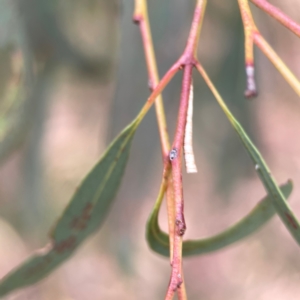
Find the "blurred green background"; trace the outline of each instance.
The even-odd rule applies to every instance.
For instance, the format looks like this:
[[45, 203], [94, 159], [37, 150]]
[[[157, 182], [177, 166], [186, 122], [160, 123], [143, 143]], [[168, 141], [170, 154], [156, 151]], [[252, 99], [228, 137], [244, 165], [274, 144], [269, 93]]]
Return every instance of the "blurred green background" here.
[[[0, 0], [0, 273], [1, 277], [36, 249], [46, 244], [48, 233], [82, 179], [99, 158], [109, 143], [123, 127], [133, 119], [149, 95], [147, 73], [139, 29], [132, 23], [133, 1], [77, 0]], [[154, 109], [150, 110], [135, 137], [125, 176], [112, 209], [103, 227], [80, 248], [73, 258], [36, 286], [13, 293], [4, 299], [58, 300], [111, 299], [163, 299], [169, 280], [170, 270], [169, 261], [149, 251], [144, 237], [145, 225], [157, 195], [162, 171], [162, 161]], [[247, 102], [243, 96], [245, 84], [243, 49], [243, 29], [236, 1], [210, 0], [208, 4], [199, 46], [199, 57], [227, 103], [261, 150], [279, 183], [293, 178], [295, 185], [290, 204], [300, 217], [300, 140], [300, 100], [263, 55], [256, 50], [256, 69], [259, 97]], [[243, 216], [265, 193], [249, 159], [226, 119], [199, 75], [195, 71], [194, 142], [198, 175], [184, 175], [187, 238], [197, 238], [218, 232]], [[299, 249], [276, 216], [264, 229], [244, 241], [218, 252], [184, 260], [184, 269], [189, 299], [255, 299], [259, 300], [298, 299], [300, 272]], [[148, 6], [159, 70], [161, 77], [175, 61], [184, 49], [193, 13], [194, 1], [170, 0], [151, 0]], [[291, 69], [300, 78], [300, 40], [254, 6], [253, 13], [261, 31]], [[171, 139], [175, 128], [182, 76], [178, 74], [163, 93]], [[300, 22], [300, 3], [296, 0], [283, 3], [278, 0], [271, 3], [276, 4], [296, 21]], [[166, 212], [164, 207], [161, 214], [161, 226], [166, 229]]]

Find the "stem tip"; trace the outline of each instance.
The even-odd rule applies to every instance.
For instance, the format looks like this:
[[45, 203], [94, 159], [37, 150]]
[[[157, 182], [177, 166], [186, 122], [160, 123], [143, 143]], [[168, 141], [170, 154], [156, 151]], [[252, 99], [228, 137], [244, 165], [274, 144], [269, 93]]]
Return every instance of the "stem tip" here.
[[257, 92], [255, 80], [254, 73], [255, 73], [254, 66], [252, 65], [246, 65], [246, 70], [247, 86], [244, 94], [246, 98], [251, 98], [256, 97], [258, 93]]

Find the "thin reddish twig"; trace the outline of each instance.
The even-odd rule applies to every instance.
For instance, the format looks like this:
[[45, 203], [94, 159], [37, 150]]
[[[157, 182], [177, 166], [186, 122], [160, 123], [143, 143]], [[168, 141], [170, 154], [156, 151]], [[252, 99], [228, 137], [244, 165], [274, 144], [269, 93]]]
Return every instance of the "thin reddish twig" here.
[[182, 182], [182, 155], [185, 129], [188, 109], [190, 88], [192, 83], [192, 72], [194, 65], [197, 61], [197, 47], [207, 0], [198, 0], [195, 8], [194, 15], [186, 47], [178, 62], [182, 63], [183, 70], [183, 74], [181, 96], [175, 137], [170, 154], [170, 159], [172, 167], [173, 182], [173, 186], [175, 197], [175, 230], [173, 246], [173, 256], [171, 277], [165, 300], [169, 300], [173, 299], [174, 294], [177, 290], [180, 299], [186, 299], [186, 293], [183, 285], [182, 260], [182, 236], [184, 235], [186, 227], [184, 216], [184, 204]]
[[[172, 171], [173, 187], [175, 199], [175, 214], [174, 231], [172, 269], [170, 281], [165, 300], [169, 300], [173, 298], [175, 292], [178, 291], [179, 300], [186, 300], [186, 293], [183, 280], [182, 265], [182, 238], [186, 227], [184, 217], [184, 206], [182, 182], [182, 156], [184, 137], [188, 110], [190, 89], [192, 82], [192, 70], [197, 60], [197, 46], [202, 24], [206, 4], [206, 0], [197, 0], [190, 32], [185, 50], [177, 62], [170, 69], [159, 84], [154, 53], [147, 12], [146, 7], [146, 2], [142, 0], [136, 0], [136, 4], [134, 16], [134, 21], [139, 23], [144, 46], [150, 82], [153, 87], [158, 83], [158, 87], [153, 91], [156, 92], [161, 83], [167, 80], [177, 72], [179, 68], [183, 68], [182, 90], [175, 137], [169, 157], [172, 165]], [[153, 92], [140, 113], [140, 118], [142, 118], [153, 102]], [[163, 138], [164, 132], [160, 129], [161, 140]], [[169, 166], [168, 162], [165, 162], [165, 171]], [[160, 124], [164, 123], [162, 122], [158, 119]], [[158, 96], [157, 92], [155, 95]]]
[[[182, 183], [182, 162], [183, 142], [186, 122], [188, 105], [193, 65], [188, 63], [184, 68], [180, 104], [175, 138], [173, 143], [172, 148], [170, 158], [172, 167], [173, 183], [175, 198], [175, 229], [172, 269], [172, 273], [167, 295], [172, 295], [178, 288], [179, 290], [183, 281], [182, 268], [182, 237], [185, 233], [186, 227], [184, 216], [184, 207]], [[169, 299], [169, 297], [165, 299]]]
[[[142, 38], [144, 49], [148, 72], [149, 86], [151, 90], [157, 86], [159, 79], [151, 33], [151, 32], [147, 9], [147, 4], [146, 0], [135, 0], [135, 7], [133, 19], [139, 26]], [[164, 175], [169, 173], [170, 164], [168, 158], [170, 148], [166, 122], [162, 97], [160, 94], [156, 99], [155, 104], [156, 112], [160, 137], [162, 148], [162, 153], [164, 160]], [[175, 232], [175, 208], [174, 195], [172, 183], [172, 176], [166, 179], [167, 188], [166, 193], [168, 214], [170, 249], [170, 260], [173, 261], [173, 244]], [[180, 300], [186, 300], [186, 295], [185, 286], [183, 281], [178, 295]]]
[[300, 25], [294, 21], [280, 10], [280, 9], [272, 5], [272, 4], [265, 0], [250, 0], [251, 2], [261, 9], [267, 13], [282, 24], [284, 26], [295, 34], [299, 37], [300, 37]]
[[181, 64], [178, 60], [166, 73], [160, 81], [159, 83], [148, 98], [146, 102], [139, 113], [137, 118], [139, 122], [138, 121], [137, 126], [142, 120], [157, 98], [168, 84], [177, 72], [182, 68]]

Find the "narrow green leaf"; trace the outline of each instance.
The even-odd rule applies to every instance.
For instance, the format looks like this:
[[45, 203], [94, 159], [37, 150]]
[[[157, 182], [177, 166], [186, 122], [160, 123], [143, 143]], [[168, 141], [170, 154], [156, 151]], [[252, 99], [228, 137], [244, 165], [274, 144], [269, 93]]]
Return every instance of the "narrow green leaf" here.
[[74, 195], [52, 233], [52, 240], [49, 245], [35, 254], [6, 276], [0, 282], [0, 296], [3, 296], [14, 290], [37, 282], [53, 271], [56, 267], [69, 258], [76, 248], [92, 233], [99, 228], [108, 212], [108, 210], [119, 186], [128, 159], [131, 142], [139, 122], [135, 120], [127, 127], [122, 132], [112, 143], [104, 155], [84, 180]]
[[[256, 231], [272, 218], [275, 212], [270, 195], [266, 197], [262, 200], [253, 208], [251, 212], [238, 222], [224, 231], [211, 237], [198, 240], [189, 240], [183, 242], [183, 256], [189, 256], [202, 254], [218, 250], [234, 243], [248, 236]], [[159, 210], [164, 194], [164, 187], [162, 183], [161, 190], [152, 213], [147, 224], [146, 235], [148, 243], [151, 249], [160, 254], [167, 257], [169, 256], [169, 236], [159, 228], [158, 217]], [[292, 193], [292, 182], [289, 180], [286, 184], [281, 186], [282, 193], [287, 197]]]
[[271, 197], [272, 202], [275, 209], [277, 213], [291, 234], [300, 246], [300, 224], [286, 200], [283, 194], [280, 190], [267, 165], [262, 156], [250, 139], [238, 121], [234, 117], [225, 103], [221, 98], [217, 99], [217, 100], [232, 125], [237, 133], [243, 144], [247, 152], [251, 158], [255, 166], [255, 170], [256, 170], [266, 190]]
[[232, 114], [226, 104], [209, 78], [202, 66], [198, 63], [196, 67], [209, 87], [214, 96], [230, 122], [237, 133], [243, 144], [247, 152], [251, 158], [255, 166], [255, 168], [267, 192], [271, 197], [272, 202], [275, 209], [277, 213], [291, 234], [300, 246], [300, 226], [299, 222], [288, 204], [283, 194], [280, 190], [277, 184], [263, 158], [258, 150], [252, 142], [242, 127]]

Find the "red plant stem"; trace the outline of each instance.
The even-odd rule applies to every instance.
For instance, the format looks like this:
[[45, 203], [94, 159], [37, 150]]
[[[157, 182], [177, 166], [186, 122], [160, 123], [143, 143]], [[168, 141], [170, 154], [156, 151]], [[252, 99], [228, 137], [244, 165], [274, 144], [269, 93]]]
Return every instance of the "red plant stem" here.
[[174, 294], [177, 290], [178, 292], [179, 299], [186, 299], [186, 293], [183, 279], [182, 264], [182, 237], [185, 233], [186, 227], [184, 216], [184, 206], [182, 182], [182, 155], [184, 138], [188, 107], [190, 88], [192, 81], [192, 70], [197, 60], [197, 46], [201, 29], [206, 4], [206, 0], [198, 0], [196, 6], [192, 23], [186, 47], [182, 55], [178, 61], [184, 69], [183, 75], [181, 97], [175, 137], [170, 154], [170, 158], [172, 167], [173, 183], [173, 188], [175, 196], [175, 230], [173, 246], [173, 251], [172, 272], [165, 300], [169, 300], [173, 299]]
[[177, 151], [177, 155], [171, 162], [173, 173], [173, 182], [175, 197], [176, 231], [176, 235], [181, 237], [184, 233], [186, 228], [183, 211], [183, 197], [181, 169], [182, 156], [183, 144], [187, 114], [189, 96], [190, 88], [192, 77], [192, 71], [193, 65], [188, 63], [184, 68], [182, 84], [181, 97], [177, 125], [175, 138], [172, 147], [173, 150]]
[[290, 30], [299, 37], [300, 37], [300, 25], [296, 23], [296, 22], [292, 20], [279, 9], [268, 2], [264, 0], [251, 0], [251, 2], [264, 11], [281, 23], [284, 26]]
[[[172, 164], [173, 186], [175, 197], [175, 219], [173, 249], [172, 272], [168, 289], [165, 300], [171, 300], [175, 293], [178, 289], [178, 295], [180, 300], [186, 300], [186, 294], [183, 280], [182, 265], [182, 238], [186, 227], [184, 217], [184, 213], [181, 165], [182, 165], [181, 155], [182, 155], [183, 146], [189, 99], [190, 87], [192, 80], [192, 70], [197, 61], [196, 55], [197, 53], [197, 46], [206, 4], [206, 0], [197, 0], [196, 6], [190, 32], [185, 50], [179, 59], [170, 69], [158, 84], [142, 109], [138, 117], [140, 122], [153, 103], [155, 99], [179, 69], [184, 68], [180, 106], [175, 137], [172, 149], [169, 156]], [[137, 0], [134, 18], [135, 21], [142, 25], [143, 13], [145, 17], [145, 2]], [[144, 47], [147, 47], [146, 56], [152, 54], [149, 52], [152, 41], [149, 39], [150, 35], [143, 38]], [[147, 20], [141, 27], [142, 36], [146, 34], [148, 24]], [[152, 71], [151, 72], [149, 67], [149, 76], [153, 70], [153, 64], [154, 60], [147, 59], [147, 63], [150, 68], [151, 64]], [[164, 167], [167, 171], [169, 167], [169, 161], [165, 161]]]
[[206, 1], [204, 0], [198, 0], [195, 9], [193, 19], [191, 26], [190, 32], [185, 50], [182, 56], [182, 59], [194, 59], [197, 55], [197, 47], [200, 33], [201, 29], [204, 12], [205, 11]]
[[137, 118], [139, 122], [138, 121], [137, 126], [142, 120], [152, 105], [159, 94], [160, 94], [177, 72], [178, 70], [182, 68], [181, 64], [178, 60], [167, 72], [156, 87], [148, 98], [146, 102], [140, 112]]
[[174, 157], [171, 161], [173, 178], [173, 185], [175, 197], [175, 232], [173, 246], [173, 252], [172, 273], [166, 299], [171, 299], [175, 291], [180, 288], [183, 281], [182, 268], [182, 237], [185, 233], [186, 227], [184, 216], [184, 205], [182, 183], [182, 160], [183, 142], [186, 122], [190, 88], [192, 77], [193, 64], [187, 64], [184, 68], [182, 86], [180, 105], [175, 138], [172, 147], [172, 151], [174, 151]]
[[182, 283], [179, 289], [177, 289], [178, 300], [187, 300], [187, 296], [186, 291], [184, 278], [183, 271], [182, 272]]

